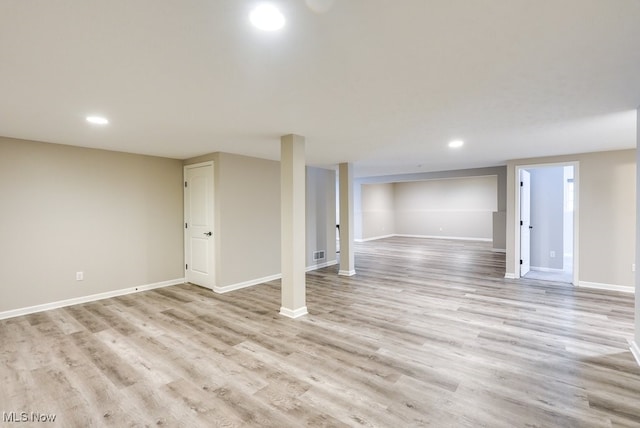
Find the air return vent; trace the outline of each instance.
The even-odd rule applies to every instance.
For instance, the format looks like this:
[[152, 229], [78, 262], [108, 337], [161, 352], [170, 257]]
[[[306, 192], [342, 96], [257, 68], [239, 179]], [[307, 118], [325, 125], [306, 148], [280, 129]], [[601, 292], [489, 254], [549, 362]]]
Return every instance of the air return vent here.
[[321, 251], [315, 251], [313, 254], [313, 261], [315, 261], [324, 260], [326, 256], [325, 255], [325, 251], [323, 250], [319, 250]]

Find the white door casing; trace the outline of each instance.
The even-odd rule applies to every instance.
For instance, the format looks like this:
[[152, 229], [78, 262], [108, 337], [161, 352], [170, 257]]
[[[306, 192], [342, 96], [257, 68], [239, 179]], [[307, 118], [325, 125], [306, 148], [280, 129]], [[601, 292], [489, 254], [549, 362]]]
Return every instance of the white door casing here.
[[215, 238], [213, 234], [214, 228], [214, 186], [213, 161], [184, 167], [184, 182], [185, 254], [185, 278], [187, 282], [202, 286], [213, 290], [215, 283]]
[[531, 229], [532, 227], [530, 223], [530, 173], [525, 170], [520, 170], [520, 253], [520, 275], [521, 277], [527, 274], [530, 270], [530, 241]]

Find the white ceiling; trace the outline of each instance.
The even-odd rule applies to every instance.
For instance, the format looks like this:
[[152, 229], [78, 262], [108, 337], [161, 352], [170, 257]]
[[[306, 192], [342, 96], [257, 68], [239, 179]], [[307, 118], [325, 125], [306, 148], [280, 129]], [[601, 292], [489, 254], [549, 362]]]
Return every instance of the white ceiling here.
[[[266, 34], [249, 25], [248, 14], [256, 2], [249, 0], [28, 0], [0, 0], [0, 135], [19, 138], [179, 158], [220, 151], [279, 159], [279, 136], [293, 132], [307, 137], [307, 163], [323, 167], [353, 161], [358, 176], [503, 165], [507, 159], [636, 147], [636, 109], [640, 103], [640, 0], [336, 0], [328, 13], [316, 14], [301, 0], [273, 0], [288, 18], [284, 30]], [[112, 121], [102, 128], [85, 123], [87, 114], [103, 114]], [[453, 151], [445, 146], [452, 137], [466, 140], [465, 148]]]

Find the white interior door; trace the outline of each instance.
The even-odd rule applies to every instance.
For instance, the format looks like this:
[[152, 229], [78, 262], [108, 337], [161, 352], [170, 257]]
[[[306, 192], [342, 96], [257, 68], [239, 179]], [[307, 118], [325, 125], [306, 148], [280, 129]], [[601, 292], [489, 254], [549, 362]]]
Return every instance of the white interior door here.
[[530, 237], [532, 227], [530, 223], [530, 173], [525, 170], [520, 170], [520, 275], [521, 277], [527, 274], [530, 270]]
[[185, 277], [188, 282], [212, 289], [215, 284], [214, 231], [214, 186], [213, 163], [185, 166], [185, 200]]

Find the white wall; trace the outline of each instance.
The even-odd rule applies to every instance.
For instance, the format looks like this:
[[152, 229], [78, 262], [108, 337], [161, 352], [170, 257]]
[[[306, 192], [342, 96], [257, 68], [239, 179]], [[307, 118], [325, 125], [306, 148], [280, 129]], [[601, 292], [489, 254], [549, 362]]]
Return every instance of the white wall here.
[[557, 163], [579, 162], [579, 166], [577, 175], [579, 212], [578, 227], [579, 231], [577, 252], [579, 260], [573, 262], [578, 266], [580, 282], [632, 287], [634, 283], [634, 274], [631, 268], [635, 260], [635, 247], [636, 179], [636, 151], [636, 149], [539, 158], [508, 161], [507, 200], [507, 239], [506, 272], [507, 276], [517, 276], [518, 267], [516, 263], [520, 236], [516, 233], [516, 166]]
[[[0, 190], [1, 198], [0, 223], [0, 312], [14, 310], [167, 281], [178, 280], [184, 277], [183, 237], [183, 211], [182, 162], [177, 160], [5, 138], [0, 138]], [[84, 281], [75, 281], [78, 271], [84, 272]]]

